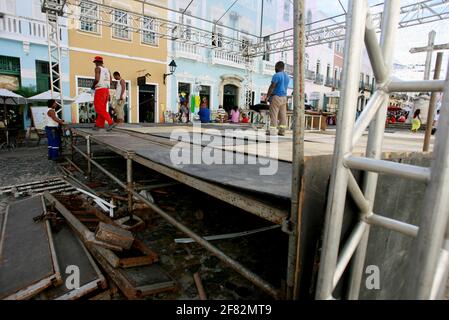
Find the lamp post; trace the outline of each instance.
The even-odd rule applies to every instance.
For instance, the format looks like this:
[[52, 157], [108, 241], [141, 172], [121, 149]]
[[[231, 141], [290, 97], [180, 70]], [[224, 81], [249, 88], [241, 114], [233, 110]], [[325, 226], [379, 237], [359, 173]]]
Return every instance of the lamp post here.
[[169, 67], [170, 73], [166, 74], [164, 74], [164, 86], [166, 83], [166, 78], [169, 76], [174, 74], [176, 70], [177, 66], [175, 61], [173, 60], [172, 60], [169, 65]]

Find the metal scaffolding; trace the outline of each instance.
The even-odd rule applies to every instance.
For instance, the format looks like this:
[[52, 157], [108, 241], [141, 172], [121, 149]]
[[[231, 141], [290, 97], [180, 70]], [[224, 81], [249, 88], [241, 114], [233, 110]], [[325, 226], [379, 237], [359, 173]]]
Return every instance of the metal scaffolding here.
[[42, 0], [42, 12], [46, 14], [46, 15], [48, 50], [48, 55], [50, 71], [50, 87], [52, 99], [55, 99], [60, 108], [58, 113], [61, 112], [61, 118], [64, 114], [64, 100], [62, 79], [61, 47], [60, 43], [61, 39], [61, 35], [58, 20], [64, 14], [65, 0]]
[[[445, 81], [417, 81], [411, 82], [393, 81], [390, 75], [393, 59], [393, 52], [400, 20], [400, 0], [387, 1], [384, 6], [380, 45], [376, 36], [376, 28], [366, 0], [350, 0], [349, 3], [345, 49], [345, 60], [341, 103], [326, 216], [324, 236], [316, 295], [317, 299], [333, 299], [332, 294], [352, 260], [348, 299], [358, 299], [369, 237], [370, 225], [376, 225], [416, 238], [409, 260], [408, 288], [406, 298], [419, 299], [436, 299], [446, 284], [442, 279], [447, 279], [449, 263], [449, 237], [446, 233], [449, 213], [447, 202], [449, 195], [449, 120], [449, 72]], [[384, 134], [389, 94], [393, 92], [422, 92], [424, 91], [444, 91], [444, 99], [439, 130], [435, 142], [434, 161], [431, 168], [426, 168], [381, 160], [383, 138]], [[424, 205], [420, 217], [420, 225], [416, 226], [384, 217], [373, 212], [379, 173], [420, 181], [428, 184], [423, 201]], [[357, 102], [357, 97], [363, 41], [368, 52], [377, 83], [377, 89], [366, 108], [354, 125]], [[343, 219], [348, 190], [357, 205], [360, 213], [359, 220], [345, 244], [340, 248]], [[365, 157], [352, 156], [353, 149], [369, 126], [369, 134]], [[359, 186], [350, 169], [365, 171], [363, 187]]]
[[[400, 18], [399, 27], [404, 28], [442, 20], [449, 19], [449, 0], [427, 0], [416, 3], [400, 7]], [[313, 46], [345, 40], [346, 24], [347, 14], [341, 14], [307, 24], [306, 25], [306, 36], [307, 42], [306, 46]], [[260, 56], [266, 53], [276, 53], [293, 50], [293, 46], [294, 32], [292, 28], [266, 36], [269, 40], [265, 42], [261, 39], [248, 49], [251, 56]], [[378, 10], [382, 4], [378, 4], [371, 7], [372, 10], [377, 12], [372, 14], [373, 27], [376, 31], [380, 31], [383, 16], [383, 12]]]

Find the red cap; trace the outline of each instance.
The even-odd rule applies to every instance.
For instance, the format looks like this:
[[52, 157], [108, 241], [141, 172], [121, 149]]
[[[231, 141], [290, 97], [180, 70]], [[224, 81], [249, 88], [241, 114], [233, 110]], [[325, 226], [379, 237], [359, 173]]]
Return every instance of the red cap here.
[[101, 56], [97, 56], [95, 57], [93, 62], [103, 62], [103, 58]]

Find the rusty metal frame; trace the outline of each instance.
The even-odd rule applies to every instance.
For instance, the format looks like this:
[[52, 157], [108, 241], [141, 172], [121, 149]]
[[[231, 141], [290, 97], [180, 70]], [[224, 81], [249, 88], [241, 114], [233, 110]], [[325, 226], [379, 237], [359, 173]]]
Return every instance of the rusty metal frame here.
[[[247, 196], [243, 196], [224, 188], [218, 186], [195, 178], [166, 167], [127, 151], [111, 146], [99, 141], [89, 134], [78, 130], [75, 128], [71, 128], [71, 135], [75, 134], [84, 137], [89, 143], [94, 142], [104, 146], [109, 149], [121, 155], [126, 159], [131, 157], [132, 160], [189, 186], [215, 197], [217, 197], [217, 192], [224, 192], [220, 195], [220, 199], [274, 223], [282, 225], [287, 217], [287, 213], [263, 204], [257, 200], [251, 199]], [[238, 262], [230, 257], [184, 225], [172, 217], [157, 206], [143, 197], [134, 190], [130, 190], [127, 182], [123, 182], [108, 171], [79, 148], [73, 145], [72, 150], [82, 155], [89, 164], [94, 166], [110, 178], [125, 190], [132, 192], [133, 196], [145, 203], [169, 223], [195, 240], [195, 242], [213, 254], [228, 266], [268, 294], [277, 299], [281, 298], [283, 295], [281, 291], [246, 268]], [[97, 257], [97, 254], [104, 261], [104, 257], [97, 251], [98, 247], [91, 244], [87, 244], [93, 255]], [[268, 209], [268, 213], [264, 211]]]

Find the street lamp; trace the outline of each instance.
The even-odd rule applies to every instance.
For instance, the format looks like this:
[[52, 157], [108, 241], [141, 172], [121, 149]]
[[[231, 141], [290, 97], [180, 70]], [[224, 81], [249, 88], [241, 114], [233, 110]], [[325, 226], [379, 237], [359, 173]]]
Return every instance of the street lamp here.
[[174, 74], [176, 70], [177, 66], [174, 60], [172, 60], [169, 65], [169, 67], [170, 73], [166, 74], [164, 74], [164, 86], [166, 83], [166, 78], [169, 76]]

